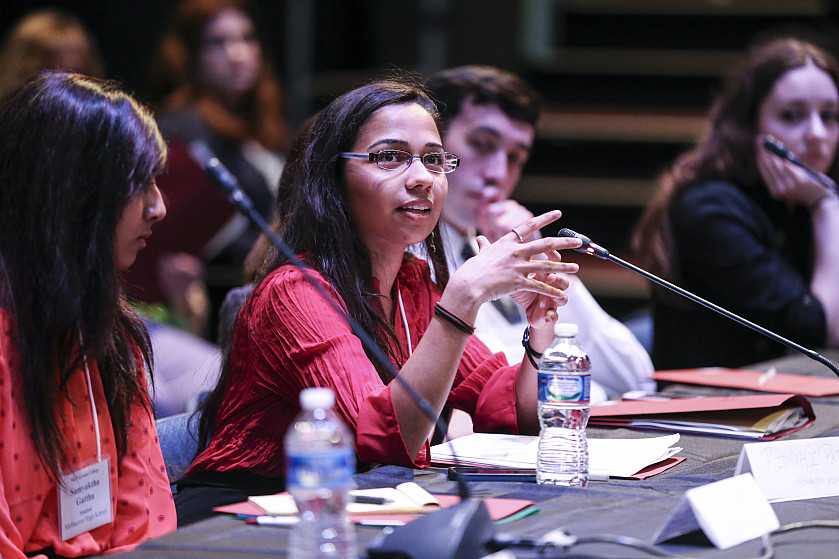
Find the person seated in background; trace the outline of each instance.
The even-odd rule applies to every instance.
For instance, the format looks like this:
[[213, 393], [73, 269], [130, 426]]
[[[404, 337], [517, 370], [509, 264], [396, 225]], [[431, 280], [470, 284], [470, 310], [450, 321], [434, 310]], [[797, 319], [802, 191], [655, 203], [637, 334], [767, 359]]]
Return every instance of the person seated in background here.
[[[438, 104], [444, 126], [444, 146], [460, 156], [460, 167], [449, 178], [449, 192], [440, 223], [446, 245], [449, 269], [457, 269], [476, 252], [478, 233], [493, 242], [510, 232], [511, 228], [532, 217], [532, 213], [515, 200], [510, 199], [530, 155], [541, 107], [539, 95], [516, 75], [497, 68], [484, 66], [464, 66], [442, 71], [431, 77], [427, 85]], [[592, 401], [614, 398], [629, 390], [654, 390], [655, 383], [651, 379], [653, 368], [649, 355], [627, 327], [604, 311], [577, 277], [571, 275], [568, 304], [559, 309], [559, 321], [579, 324], [578, 339], [590, 356], [592, 365]], [[528, 323], [523, 309], [509, 297], [501, 297], [479, 308], [475, 325], [478, 336], [494, 351], [503, 351], [510, 363], [519, 362], [523, 357], [522, 335]]]
[[[836, 60], [817, 45], [793, 38], [779, 38], [752, 48], [732, 73], [709, 111], [709, 131], [696, 146], [679, 157], [661, 180], [661, 186], [644, 213], [634, 235], [633, 247], [641, 264], [652, 272], [753, 322], [805, 346], [839, 346], [839, 198], [802, 169], [763, 148], [763, 140], [772, 135], [831, 184], [837, 173], [836, 151], [839, 138], [839, 77]], [[737, 367], [778, 357], [784, 353], [784, 346], [727, 318], [659, 288], [654, 290], [654, 327], [653, 360], [658, 368], [714, 366]]]
[[[69, 13], [53, 9], [37, 10], [24, 17], [8, 33], [0, 50], [0, 93], [10, 90], [44, 69], [72, 71], [100, 78], [105, 77], [96, 42], [78, 19]], [[155, 385], [150, 385], [156, 417], [168, 416], [194, 409], [196, 401], [213, 386], [220, 370], [221, 354], [217, 346], [180, 328], [166, 324], [166, 318], [154, 313], [144, 313], [156, 359], [155, 368], [156, 374]], [[181, 279], [188, 273], [173, 265], [173, 271], [162, 278], [175, 290], [192, 280]], [[190, 291], [201, 298], [205, 292], [200, 288]], [[149, 308], [133, 303], [144, 311]]]
[[259, 16], [248, 0], [187, 0], [177, 5], [150, 71], [149, 96], [156, 105], [159, 127], [169, 145], [169, 165], [158, 181], [169, 208], [170, 218], [155, 228], [155, 235], [128, 274], [129, 294], [149, 320], [152, 340], [166, 361], [157, 368], [159, 387], [155, 394], [159, 417], [189, 410], [215, 385], [221, 366], [217, 318], [226, 292], [242, 282], [242, 264], [260, 232], [208, 180], [196, 159], [191, 144], [200, 140], [234, 174], [263, 217], [270, 220], [287, 140], [281, 92], [257, 28]]
[[215, 189], [198, 164], [193, 146], [199, 141], [229, 169], [264, 218], [270, 221], [288, 137], [282, 109], [282, 94], [256, 26], [260, 18], [248, 0], [185, 0], [175, 10], [150, 71], [149, 96], [155, 105], [161, 130], [169, 145], [169, 167], [158, 181], [170, 211], [170, 220], [163, 222], [129, 274], [130, 295], [147, 304], [164, 308], [176, 323], [192, 333], [216, 342], [218, 310], [228, 289], [242, 284], [242, 264], [261, 231], [238, 212], [225, 194]]
[[[382, 80], [357, 88], [331, 102], [315, 119], [291, 177], [291, 188], [283, 188], [277, 207], [281, 236], [306, 265], [307, 273], [272, 251], [254, 290], [238, 315], [227, 362], [217, 386], [204, 403], [200, 431], [200, 452], [175, 496], [181, 525], [209, 515], [213, 506], [246, 499], [248, 495], [272, 493], [283, 489], [285, 468], [283, 441], [286, 430], [300, 410], [298, 395], [304, 387], [330, 387], [336, 395], [336, 409], [353, 433], [360, 463], [428, 466], [434, 420], [424, 414], [402, 382], [391, 381], [395, 370], [439, 415], [445, 404], [469, 413], [477, 431], [528, 433], [538, 432], [536, 370], [528, 360], [510, 367], [502, 354], [492, 354], [473, 332], [472, 324], [482, 303], [511, 292], [527, 313], [533, 350], [542, 352], [552, 340], [557, 307], [566, 303], [567, 273], [577, 271], [577, 265], [562, 262], [558, 250], [580, 247], [579, 239], [547, 237], [532, 241], [532, 234], [561, 216], [558, 210], [528, 219], [493, 244], [479, 236], [479, 253], [449, 276], [437, 224], [447, 193], [447, 176], [457, 168], [457, 156], [445, 151], [433, 101], [422, 88], [407, 81]], [[383, 362], [357, 336], [337, 308], [344, 309], [371, 336]], [[436, 282], [431, 279], [428, 263], [407, 252], [408, 246], [424, 242], [436, 269]]]
[[[151, 234], [151, 226], [167, 213], [154, 179], [165, 165], [166, 147], [150, 112], [114, 84], [75, 74], [45, 72], [9, 94], [0, 108], [0, 335], [0, 555], [5, 559], [32, 557], [77, 557], [129, 550], [148, 539], [175, 530], [176, 517], [145, 380], [144, 362], [152, 362], [152, 352], [143, 321], [126, 303], [120, 278]], [[80, 486], [93, 487], [79, 500]]]
[[6, 34], [0, 48], [0, 99], [42, 70], [47, 69], [71, 71], [99, 78], [105, 77], [104, 68], [97, 45], [82, 23], [73, 15], [62, 10], [50, 8], [33, 11], [21, 18]]

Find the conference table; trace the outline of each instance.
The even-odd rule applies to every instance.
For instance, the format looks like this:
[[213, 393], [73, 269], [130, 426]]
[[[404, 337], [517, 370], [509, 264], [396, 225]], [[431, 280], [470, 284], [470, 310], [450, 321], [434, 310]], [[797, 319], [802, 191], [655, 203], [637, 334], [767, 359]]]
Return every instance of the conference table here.
[[[523, 482], [475, 482], [470, 485], [473, 498], [500, 497], [533, 500], [540, 509], [539, 513], [493, 527], [496, 533], [537, 540], [550, 531], [561, 528], [575, 537], [608, 536], [629, 536], [651, 544], [655, 534], [666, 523], [689, 489], [732, 477], [745, 440], [683, 433], [677, 445], [684, 449], [676, 456], [687, 458], [683, 462], [646, 480], [614, 479], [590, 482], [587, 488], [552, 487]], [[290, 528], [249, 524], [233, 516], [219, 515], [145, 543], [123, 557], [141, 559], [174, 559], [190, 557], [240, 559], [270, 556], [285, 557]], [[776, 558], [839, 558], [839, 528], [810, 527], [771, 535], [771, 542]], [[393, 466], [385, 466], [355, 476], [359, 488], [394, 486], [405, 481], [415, 481], [433, 494], [457, 494], [457, 483], [448, 480], [444, 468], [416, 470]], [[658, 545], [660, 550], [673, 555], [716, 558], [757, 558], [764, 553], [762, 540], [754, 539], [724, 550], [716, 549], [700, 531]], [[822, 498], [771, 503], [781, 525], [814, 520], [839, 521], [839, 497]], [[652, 557], [648, 552], [612, 543], [596, 543], [576, 546], [569, 549], [536, 550], [514, 549], [514, 557]], [[791, 440], [839, 435], [839, 396], [809, 397], [816, 415], [815, 422], [807, 428], [791, 433], [778, 440]], [[746, 367], [751, 370], [764, 371], [773, 366], [781, 373], [831, 377], [836, 376], [825, 366], [800, 354]], [[589, 427], [589, 438], [628, 438], [647, 437], [658, 433], [621, 428]], [[699, 395], [749, 394], [754, 392], [683, 384], [664, 386], [661, 391], [691, 392]], [[381, 537], [383, 529], [357, 526], [360, 556], [364, 558], [367, 546]], [[839, 350], [826, 350], [821, 354], [835, 363], [839, 357]]]

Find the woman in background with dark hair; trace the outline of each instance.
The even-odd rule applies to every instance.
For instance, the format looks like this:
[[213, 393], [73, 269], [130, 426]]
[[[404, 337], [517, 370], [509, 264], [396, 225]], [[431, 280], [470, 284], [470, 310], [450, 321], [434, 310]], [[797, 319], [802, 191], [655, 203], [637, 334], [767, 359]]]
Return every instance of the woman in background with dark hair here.
[[[633, 247], [641, 262], [651, 271], [774, 332], [806, 346], [839, 346], [839, 198], [800, 168], [766, 150], [762, 144], [771, 135], [831, 183], [837, 177], [837, 143], [839, 139], [839, 71], [835, 59], [815, 45], [792, 38], [777, 39], [752, 49], [734, 71], [710, 111], [710, 131], [697, 146], [680, 157], [662, 180], [661, 188], [649, 205], [635, 233]], [[654, 327], [653, 362], [658, 369], [706, 366], [736, 367], [781, 356], [785, 347], [753, 331], [657, 287], [654, 293]]]
[[150, 343], [142, 322], [125, 302], [119, 274], [131, 265], [151, 234], [151, 226], [167, 213], [154, 179], [164, 166], [167, 150], [150, 113], [112, 84], [74, 74], [44, 73], [10, 95], [0, 109], [0, 297], [0, 517], [0, 554], [5, 559], [26, 557], [77, 557], [131, 548], [148, 539], [174, 530], [176, 518], [145, 381], [144, 362], [152, 362]]
[[[531, 233], [559, 218], [558, 210], [530, 219], [492, 244], [480, 236], [480, 252], [449, 277], [438, 221], [447, 192], [447, 174], [457, 169], [457, 157], [444, 152], [436, 108], [424, 90], [407, 82], [383, 81], [361, 87], [334, 100], [315, 120], [278, 205], [282, 237], [306, 264], [317, 285], [367, 331], [393, 367], [439, 414], [445, 403], [471, 414], [477, 431], [536, 433], [536, 370], [529, 361], [510, 367], [503, 354], [493, 354], [471, 333], [478, 308], [485, 302], [511, 292], [526, 310], [532, 329], [530, 338], [534, 351], [543, 351], [553, 338], [554, 308], [564, 303], [568, 279], [558, 272], [576, 272], [577, 265], [562, 263], [556, 250], [579, 247], [578, 239], [548, 237], [528, 242]], [[429, 439], [434, 427], [400, 382], [393, 382], [388, 368], [369, 353], [344, 319], [284, 256], [271, 252], [254, 291], [239, 313], [226, 366], [219, 383], [206, 401], [200, 429], [201, 451], [176, 496], [181, 524], [209, 515], [212, 506], [282, 489], [284, 482], [283, 436], [299, 408], [299, 392], [306, 387], [327, 386], [336, 393], [336, 409], [354, 433], [359, 462], [423, 467], [429, 465]], [[436, 269], [436, 284], [431, 280], [428, 264], [406, 252], [408, 246], [423, 242]], [[547, 260], [530, 260], [535, 255], [545, 253]]]
[[194, 159], [191, 144], [200, 140], [231, 171], [265, 219], [271, 221], [276, 189], [289, 139], [282, 108], [282, 93], [258, 29], [259, 17], [249, 0], [185, 0], [175, 10], [150, 73], [149, 94], [157, 110], [158, 123], [170, 147], [169, 169], [158, 179], [172, 218], [161, 226], [131, 272], [131, 295], [146, 303], [167, 305], [176, 322], [192, 333], [215, 340], [217, 312], [228, 290], [242, 283], [242, 266], [261, 231], [236, 211], [225, 195], [215, 190]]

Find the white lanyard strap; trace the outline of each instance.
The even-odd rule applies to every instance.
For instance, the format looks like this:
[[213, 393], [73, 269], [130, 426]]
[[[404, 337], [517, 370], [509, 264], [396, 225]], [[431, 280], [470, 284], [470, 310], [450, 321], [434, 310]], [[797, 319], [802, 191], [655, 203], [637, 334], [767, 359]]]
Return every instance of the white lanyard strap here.
[[83, 359], [86, 378], [93, 417], [94, 426], [97, 450], [97, 461], [101, 461], [101, 447], [100, 434], [97, 414], [92, 387], [89, 369], [86, 355], [83, 355]]
[[412, 344], [410, 331], [402, 299], [401, 293], [397, 282], [396, 288], [399, 307], [402, 318], [406, 334], [409, 358], [412, 354]]

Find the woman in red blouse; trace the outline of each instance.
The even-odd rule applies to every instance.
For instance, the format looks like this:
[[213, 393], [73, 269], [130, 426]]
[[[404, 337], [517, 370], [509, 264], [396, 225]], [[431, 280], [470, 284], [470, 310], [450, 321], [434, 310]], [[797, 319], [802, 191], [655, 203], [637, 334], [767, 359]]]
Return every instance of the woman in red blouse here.
[[44, 73], [11, 94], [0, 108], [0, 277], [0, 555], [5, 559], [32, 557], [78, 557], [125, 550], [176, 528], [175, 509], [157, 437], [143, 367], [151, 358], [148, 337], [142, 322], [125, 303], [119, 274], [133, 263], [155, 223], [167, 212], [153, 178], [163, 167], [167, 151], [150, 113], [110, 83], [74, 74]]
[[[355, 434], [359, 462], [420, 467], [429, 465], [429, 438], [435, 425], [399, 382], [391, 382], [391, 367], [440, 413], [446, 404], [471, 414], [476, 430], [503, 432], [538, 432], [536, 370], [528, 360], [510, 367], [502, 354], [493, 355], [470, 331], [480, 304], [510, 293], [527, 309], [533, 350], [541, 353], [553, 339], [554, 308], [566, 302], [567, 279], [560, 273], [576, 271], [577, 265], [561, 262], [558, 250], [579, 247], [577, 239], [548, 237], [528, 242], [528, 235], [561, 217], [558, 210], [533, 218], [493, 244], [480, 237], [480, 252], [449, 277], [437, 224], [447, 192], [446, 174], [456, 170], [457, 157], [444, 151], [435, 106], [421, 87], [397, 81], [382, 81], [358, 88], [333, 101], [312, 124], [305, 148], [291, 164], [291, 183], [280, 191], [279, 218], [283, 238], [307, 266], [317, 285], [364, 328], [391, 362], [382, 364], [369, 353], [342, 317], [286, 258], [274, 251], [267, 257], [264, 274], [238, 316], [228, 361], [218, 385], [206, 403], [201, 421], [204, 446], [176, 495], [180, 524], [206, 516], [212, 505], [279, 490], [283, 485], [284, 461], [282, 442], [286, 429], [299, 410], [298, 395], [303, 387], [326, 386], [336, 393], [336, 408]], [[426, 263], [405, 252], [408, 246], [423, 242], [434, 264], [436, 283]], [[531, 259], [541, 253], [548, 259]]]

